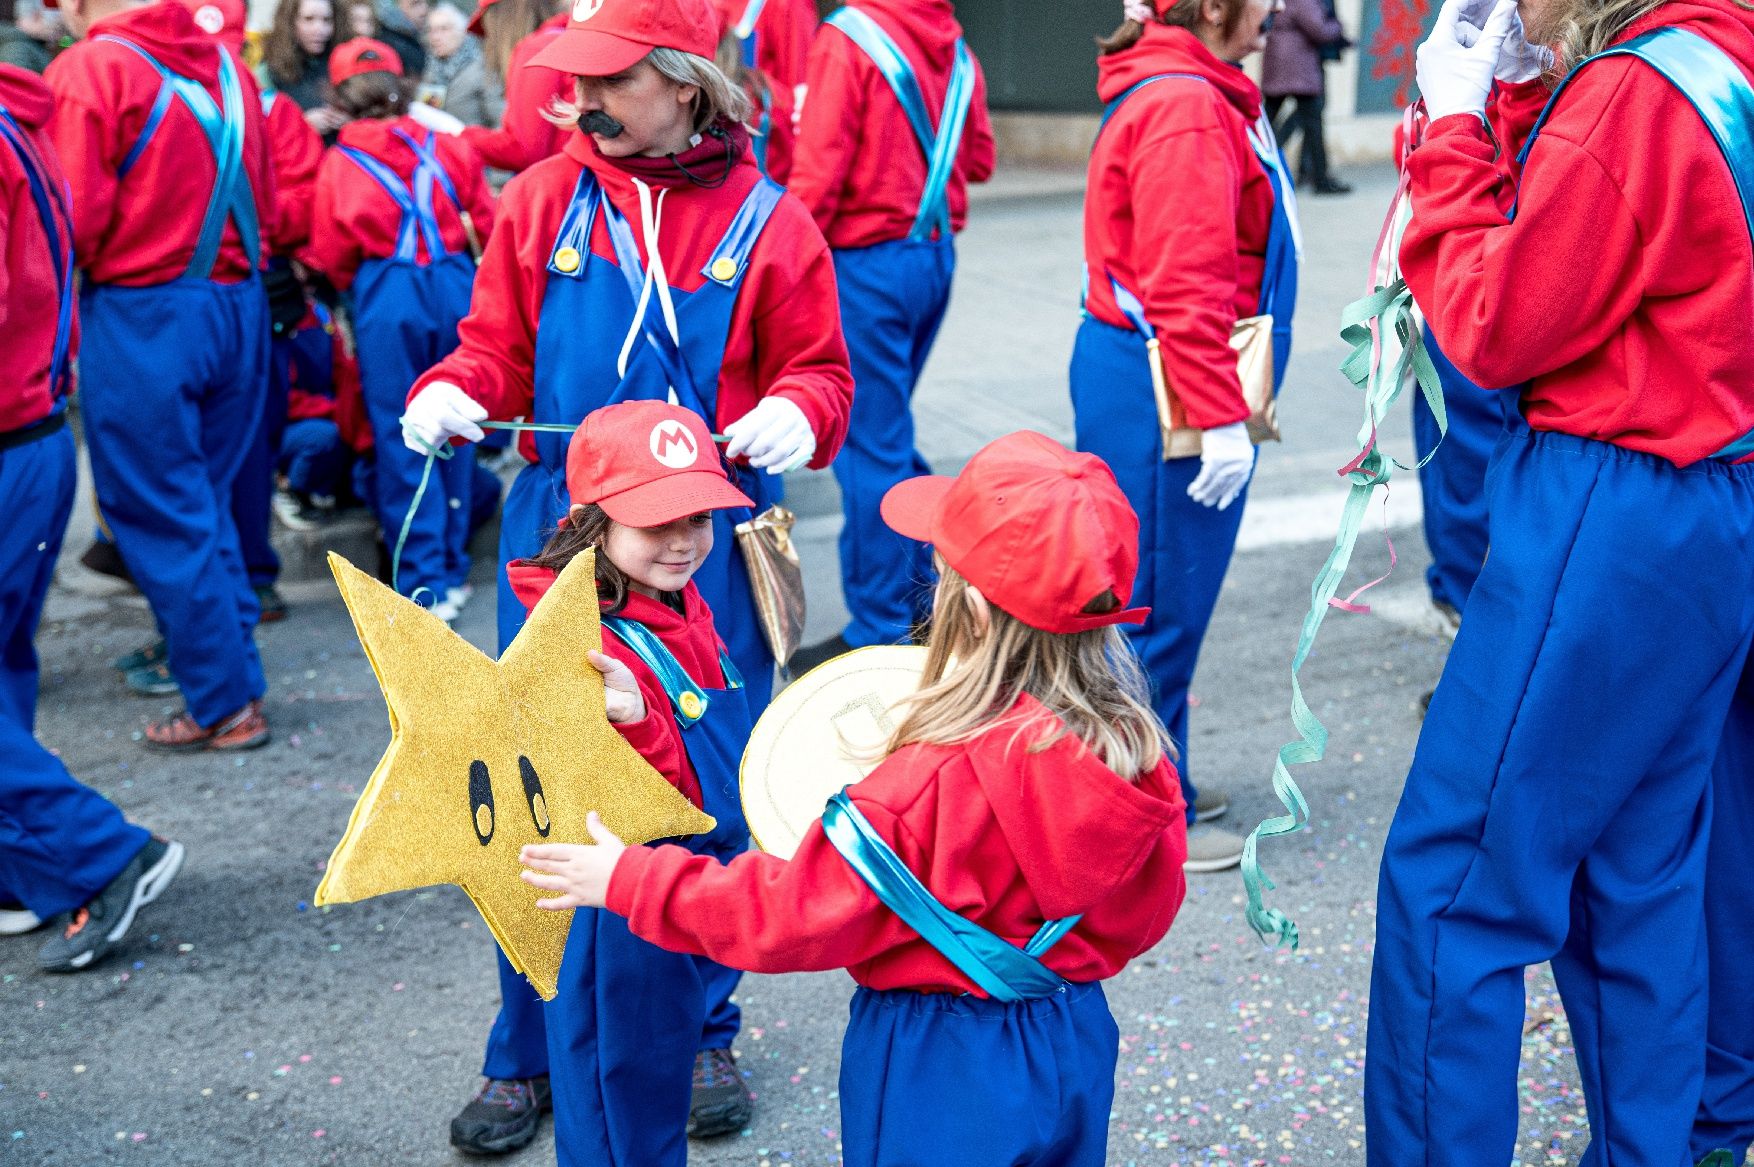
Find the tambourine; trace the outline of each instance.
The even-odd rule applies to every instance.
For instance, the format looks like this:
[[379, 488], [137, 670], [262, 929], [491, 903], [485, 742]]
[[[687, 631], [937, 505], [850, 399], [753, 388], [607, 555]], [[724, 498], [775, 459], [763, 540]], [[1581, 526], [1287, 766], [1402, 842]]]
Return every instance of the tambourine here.
[[897, 726], [891, 712], [899, 702], [919, 689], [927, 649], [910, 646], [880, 646], [855, 650], [827, 662], [794, 681], [774, 699], [755, 726], [742, 761], [740, 776], [742, 805], [753, 840], [765, 852], [789, 859], [832, 795], [865, 777], [881, 759], [881, 748]]

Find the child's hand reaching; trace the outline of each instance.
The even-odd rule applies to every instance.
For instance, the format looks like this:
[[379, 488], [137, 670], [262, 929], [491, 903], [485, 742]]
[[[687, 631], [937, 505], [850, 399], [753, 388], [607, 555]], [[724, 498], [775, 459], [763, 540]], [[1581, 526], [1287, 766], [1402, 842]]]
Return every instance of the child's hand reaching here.
[[586, 827], [596, 845], [562, 844], [525, 845], [520, 852], [520, 862], [530, 869], [521, 872], [520, 877], [532, 886], [559, 894], [552, 898], [538, 899], [537, 906], [551, 911], [584, 907], [603, 907], [612, 873], [626, 845], [604, 825], [596, 812], [588, 813]]
[[604, 677], [607, 717], [610, 722], [620, 724], [638, 722], [645, 717], [646, 707], [636, 679], [626, 664], [604, 653], [593, 651], [588, 653], [588, 660]]

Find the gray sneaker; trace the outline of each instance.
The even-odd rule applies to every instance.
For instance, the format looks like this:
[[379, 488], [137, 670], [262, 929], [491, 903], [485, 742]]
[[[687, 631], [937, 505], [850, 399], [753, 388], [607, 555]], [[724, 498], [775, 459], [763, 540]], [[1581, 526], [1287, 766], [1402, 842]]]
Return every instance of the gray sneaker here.
[[1228, 793], [1221, 788], [1211, 787], [1203, 787], [1198, 790], [1194, 806], [1196, 824], [1206, 822], [1222, 817], [1228, 812], [1229, 806]]
[[1183, 870], [1192, 873], [1204, 873], [1222, 871], [1238, 865], [1241, 860], [1244, 840], [1242, 836], [1209, 825], [1197, 823], [1188, 830], [1188, 857]]
[[140, 908], [154, 901], [179, 871], [185, 852], [180, 844], [153, 836], [123, 870], [86, 905], [56, 919], [57, 932], [38, 952], [39, 967], [48, 972], [72, 972], [86, 968], [108, 952], [124, 938]]

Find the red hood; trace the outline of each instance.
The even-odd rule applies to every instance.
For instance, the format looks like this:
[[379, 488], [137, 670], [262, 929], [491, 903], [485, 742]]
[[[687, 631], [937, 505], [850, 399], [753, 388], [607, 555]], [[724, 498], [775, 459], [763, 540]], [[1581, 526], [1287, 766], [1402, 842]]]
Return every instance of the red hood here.
[[[620, 615], [645, 626], [667, 643], [676, 643], [689, 629], [702, 623], [711, 624], [712, 617], [692, 580], [682, 591], [685, 612], [678, 612], [665, 603], [637, 593], [629, 594]], [[534, 565], [525, 560], [514, 560], [506, 566], [507, 578], [514, 593], [527, 612], [533, 610], [557, 578], [557, 573], [551, 569]]]
[[402, 116], [396, 118], [379, 120], [365, 119], [356, 120], [341, 127], [337, 139], [337, 144], [357, 149], [386, 164], [401, 177], [408, 178], [414, 173], [417, 161], [413, 151], [391, 131], [400, 130], [418, 142], [430, 134], [410, 117]]
[[1145, 78], [1164, 73], [1194, 73], [1207, 80], [1250, 122], [1260, 115], [1262, 99], [1258, 88], [1240, 67], [1220, 60], [1192, 33], [1180, 27], [1152, 24], [1146, 26], [1143, 35], [1132, 47], [1099, 58], [1098, 96], [1105, 104]]
[[[1075, 738], [1067, 736], [1042, 752], [1030, 753], [1024, 746], [1039, 735], [1031, 729], [1014, 742], [1012, 726], [1006, 725], [982, 734], [966, 746], [969, 762], [1034, 898], [1048, 920], [1081, 913], [1099, 904], [1130, 879], [1161, 840], [1163, 832], [1186, 814], [1177, 777], [1167, 762], [1134, 784], [1120, 778]], [[1053, 720], [1053, 715], [1026, 694], [1015, 708], [1024, 718]]]
[[1627, 40], [1659, 27], [1691, 25], [1735, 59], [1745, 72], [1754, 74], [1754, 12], [1742, 9], [1731, 0], [1669, 0], [1628, 27], [1615, 43]]
[[109, 34], [127, 39], [149, 52], [169, 70], [205, 83], [214, 82], [218, 76], [220, 53], [217, 43], [196, 24], [189, 9], [174, 0], [163, 0], [145, 7], [132, 8], [94, 23], [89, 30], [87, 40]]
[[0, 63], [0, 102], [24, 128], [34, 130], [45, 125], [53, 108], [53, 99], [50, 89], [39, 75], [14, 65]]
[[955, 40], [964, 35], [949, 0], [857, 0], [856, 6], [882, 19], [883, 27], [890, 33], [909, 60], [925, 64], [928, 72], [947, 77], [951, 71]]

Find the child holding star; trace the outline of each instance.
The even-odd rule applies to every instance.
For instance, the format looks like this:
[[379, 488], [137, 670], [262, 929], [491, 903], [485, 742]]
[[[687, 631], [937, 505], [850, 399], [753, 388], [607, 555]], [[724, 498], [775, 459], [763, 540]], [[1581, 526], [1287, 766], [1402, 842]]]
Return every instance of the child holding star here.
[[[988, 444], [957, 478], [917, 477], [889, 490], [882, 517], [901, 534], [936, 545], [940, 574], [923, 686], [905, 705], [881, 766], [834, 799], [790, 861], [752, 851], [725, 864], [676, 846], [626, 847], [593, 815], [588, 821], [596, 845], [550, 844], [523, 848], [524, 880], [551, 893], [543, 908], [604, 908], [634, 935], [669, 950], [699, 953], [754, 972], [848, 969], [859, 983], [843, 1051], [840, 1091], [846, 1167], [925, 1162], [1092, 1167], [1103, 1165], [1119, 1035], [1099, 985], [1164, 936], [1184, 896], [1185, 812], [1165, 730], [1148, 705], [1137, 661], [1116, 626], [1146, 615], [1125, 605], [1137, 567], [1138, 521], [1104, 462], [1028, 432]], [[641, 1008], [637, 989], [614, 999], [616, 1008]], [[981, 1067], [981, 1090], [966, 1089], [970, 1066]]]

